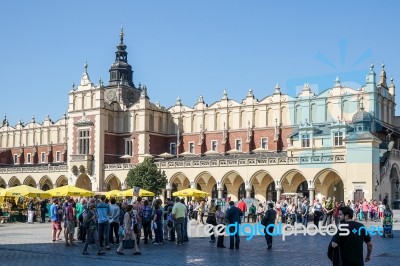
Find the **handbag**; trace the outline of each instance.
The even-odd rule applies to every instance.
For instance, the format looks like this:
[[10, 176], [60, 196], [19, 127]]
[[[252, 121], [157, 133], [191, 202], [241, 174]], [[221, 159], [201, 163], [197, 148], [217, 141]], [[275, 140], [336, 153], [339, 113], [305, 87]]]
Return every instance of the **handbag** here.
[[135, 243], [133, 242], [137, 240], [128, 239], [127, 240], [123, 240], [123, 248], [126, 249], [133, 249], [135, 244]]

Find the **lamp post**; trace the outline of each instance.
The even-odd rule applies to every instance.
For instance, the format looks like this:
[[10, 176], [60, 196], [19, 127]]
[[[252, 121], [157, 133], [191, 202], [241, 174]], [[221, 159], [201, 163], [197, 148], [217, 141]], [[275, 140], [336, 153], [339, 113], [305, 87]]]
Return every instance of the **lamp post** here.
[[399, 199], [399, 188], [400, 182], [399, 184], [399, 179], [397, 179], [395, 184], [396, 184], [397, 191], [396, 192], [396, 199]]

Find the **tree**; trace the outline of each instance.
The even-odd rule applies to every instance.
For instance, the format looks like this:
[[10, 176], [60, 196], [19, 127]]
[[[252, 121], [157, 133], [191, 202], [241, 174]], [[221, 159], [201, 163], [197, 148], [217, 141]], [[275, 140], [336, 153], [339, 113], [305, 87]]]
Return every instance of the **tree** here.
[[165, 187], [167, 183], [167, 177], [164, 171], [159, 170], [155, 164], [153, 158], [146, 158], [143, 162], [139, 164], [133, 169], [128, 172], [126, 181], [128, 186], [132, 188], [136, 186], [149, 191], [153, 192], [157, 195], [159, 195]]

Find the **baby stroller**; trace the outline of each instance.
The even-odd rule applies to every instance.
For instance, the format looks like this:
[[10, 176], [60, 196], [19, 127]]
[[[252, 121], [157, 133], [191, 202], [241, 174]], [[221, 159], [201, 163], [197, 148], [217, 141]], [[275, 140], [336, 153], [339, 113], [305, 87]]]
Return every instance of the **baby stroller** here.
[[385, 238], [385, 237], [392, 238], [393, 238], [392, 227], [393, 229], [393, 220], [391, 216], [385, 216], [383, 220], [383, 233], [382, 237]]

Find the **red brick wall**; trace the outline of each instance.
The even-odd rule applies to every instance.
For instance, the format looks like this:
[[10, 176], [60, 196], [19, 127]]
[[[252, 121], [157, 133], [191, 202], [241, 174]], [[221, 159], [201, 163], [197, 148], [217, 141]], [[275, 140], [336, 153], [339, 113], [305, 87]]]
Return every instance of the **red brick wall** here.
[[199, 141], [199, 134], [193, 134], [191, 135], [185, 135], [181, 137], [181, 153], [185, 152], [189, 152], [189, 143], [192, 142], [194, 143], [194, 153], [197, 154], [201, 154], [201, 146], [199, 146], [197, 145]]
[[125, 139], [130, 137], [130, 135], [118, 135], [108, 134], [106, 133], [104, 137], [104, 152], [105, 154], [104, 161], [106, 164], [117, 163], [122, 163], [131, 162], [129, 161], [131, 160], [119, 158], [125, 154]]
[[219, 133], [207, 133], [205, 134], [204, 143], [205, 143], [204, 152], [210, 151], [212, 149], [211, 145], [211, 141], [216, 140], [217, 142], [217, 152], [223, 153], [225, 152], [224, 147], [222, 144], [222, 131]]
[[11, 149], [7, 149], [0, 151], [0, 164], [13, 164], [13, 159]]
[[169, 152], [169, 146], [168, 137], [156, 135], [150, 135], [152, 134], [149, 135], [150, 150], [149, 149], [150, 154], [158, 155], [163, 153], [165, 152]]

